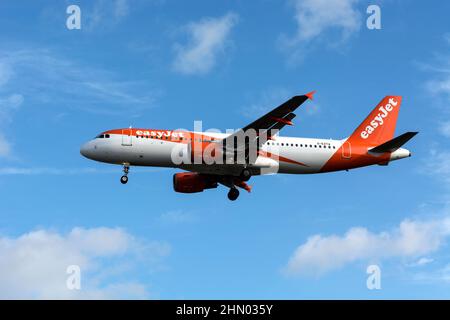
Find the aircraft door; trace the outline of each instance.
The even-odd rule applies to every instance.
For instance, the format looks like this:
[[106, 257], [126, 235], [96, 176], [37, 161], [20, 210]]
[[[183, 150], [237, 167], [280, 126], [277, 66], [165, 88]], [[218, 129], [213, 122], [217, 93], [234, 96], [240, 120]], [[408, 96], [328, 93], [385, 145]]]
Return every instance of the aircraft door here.
[[122, 146], [132, 146], [132, 130], [131, 128], [129, 129], [122, 129]]
[[346, 141], [345, 141], [342, 146], [342, 158], [345, 159], [350, 159], [351, 157], [351, 146], [350, 142]]

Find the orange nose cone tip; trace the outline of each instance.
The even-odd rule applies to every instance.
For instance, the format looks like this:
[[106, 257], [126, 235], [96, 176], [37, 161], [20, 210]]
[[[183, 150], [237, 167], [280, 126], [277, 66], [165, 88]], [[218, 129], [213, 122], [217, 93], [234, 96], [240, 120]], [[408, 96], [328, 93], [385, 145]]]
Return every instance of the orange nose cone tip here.
[[312, 91], [304, 95], [308, 97], [308, 99], [313, 100], [313, 97], [316, 92], [315, 90], [313, 91]]

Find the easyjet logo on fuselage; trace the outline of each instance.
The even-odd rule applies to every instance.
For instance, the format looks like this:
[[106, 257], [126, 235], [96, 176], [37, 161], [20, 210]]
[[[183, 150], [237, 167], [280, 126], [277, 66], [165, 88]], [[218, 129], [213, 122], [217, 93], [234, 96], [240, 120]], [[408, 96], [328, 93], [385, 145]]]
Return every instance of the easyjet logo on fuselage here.
[[184, 136], [183, 132], [167, 130], [136, 130], [136, 135], [141, 136], [150, 136], [159, 138], [168, 137], [178, 138], [179, 137], [184, 137]]
[[380, 111], [366, 127], [360, 134], [361, 138], [366, 139], [375, 131], [377, 127], [381, 126], [385, 123], [384, 119], [388, 117], [389, 113], [392, 111], [394, 107], [398, 105], [398, 101], [394, 100], [394, 98], [390, 98], [388, 102], [385, 106], [380, 106], [378, 110]]

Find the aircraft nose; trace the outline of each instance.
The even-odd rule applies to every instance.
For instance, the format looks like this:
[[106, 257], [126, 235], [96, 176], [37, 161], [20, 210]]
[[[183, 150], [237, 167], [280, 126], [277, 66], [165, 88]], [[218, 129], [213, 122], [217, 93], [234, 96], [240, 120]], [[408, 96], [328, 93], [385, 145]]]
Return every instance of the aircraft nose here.
[[88, 143], [83, 144], [80, 149], [80, 154], [87, 158], [90, 158], [92, 153], [92, 148], [93, 150], [92, 143], [90, 142], [86, 142]]

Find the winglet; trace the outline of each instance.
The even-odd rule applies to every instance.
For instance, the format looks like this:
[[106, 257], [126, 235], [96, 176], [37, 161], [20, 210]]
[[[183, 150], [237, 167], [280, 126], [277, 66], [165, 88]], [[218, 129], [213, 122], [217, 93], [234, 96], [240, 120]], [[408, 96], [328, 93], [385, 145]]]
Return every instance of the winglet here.
[[316, 92], [316, 90], [312, 91], [304, 95], [308, 97], [308, 99], [313, 100], [313, 96]]

